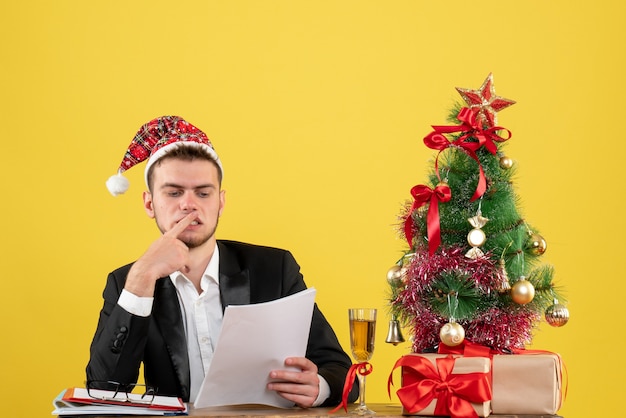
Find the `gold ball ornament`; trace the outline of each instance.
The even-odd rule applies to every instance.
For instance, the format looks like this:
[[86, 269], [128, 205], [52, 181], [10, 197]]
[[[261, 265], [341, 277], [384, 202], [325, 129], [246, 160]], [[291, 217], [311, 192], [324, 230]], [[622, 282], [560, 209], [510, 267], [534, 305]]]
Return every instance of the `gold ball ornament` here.
[[513, 165], [513, 160], [510, 158], [506, 156], [504, 156], [499, 159], [499, 164], [502, 169], [510, 169]]
[[406, 269], [401, 266], [396, 264], [389, 269], [387, 273], [387, 280], [389, 284], [397, 284], [402, 278], [406, 271]]
[[511, 289], [511, 296], [513, 301], [518, 304], [524, 305], [532, 301], [535, 295], [535, 291], [534, 287], [532, 283], [522, 278], [513, 285]]
[[453, 347], [459, 345], [464, 341], [465, 335], [465, 331], [463, 327], [459, 324], [455, 322], [449, 322], [444, 325], [441, 329], [439, 334], [441, 342], [448, 346]]
[[554, 327], [560, 327], [564, 325], [568, 322], [569, 318], [569, 312], [567, 308], [563, 305], [559, 303], [555, 303], [546, 309], [545, 316], [546, 322], [550, 325]]
[[540, 234], [532, 233], [529, 238], [526, 244], [527, 249], [533, 254], [538, 256], [544, 254], [547, 248], [547, 243], [544, 238]]

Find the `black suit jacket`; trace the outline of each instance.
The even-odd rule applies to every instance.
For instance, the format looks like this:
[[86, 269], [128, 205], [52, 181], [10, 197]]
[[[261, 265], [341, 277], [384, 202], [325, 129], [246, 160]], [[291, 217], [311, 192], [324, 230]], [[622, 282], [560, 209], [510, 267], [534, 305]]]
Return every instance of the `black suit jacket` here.
[[[184, 401], [189, 401], [190, 391], [190, 380], [189, 365], [183, 321], [176, 290], [169, 277], [159, 279], [156, 284], [152, 314], [145, 318], [132, 315], [119, 306], [117, 302], [132, 263], [110, 273], [103, 293], [104, 303], [90, 350], [90, 359], [86, 369], [87, 380], [111, 380], [123, 383], [132, 383], [137, 381], [142, 361], [146, 384], [157, 387], [160, 395], [180, 396]], [[298, 265], [289, 251], [237, 242], [218, 240], [220, 254], [219, 281], [222, 307], [271, 301], [304, 290], [306, 286]], [[350, 357], [343, 351], [333, 330], [315, 304], [306, 356], [317, 365], [319, 374], [329, 383], [331, 393], [324, 406], [340, 404], [345, 378], [351, 363]], [[357, 393], [355, 384], [350, 399], [354, 401]]]

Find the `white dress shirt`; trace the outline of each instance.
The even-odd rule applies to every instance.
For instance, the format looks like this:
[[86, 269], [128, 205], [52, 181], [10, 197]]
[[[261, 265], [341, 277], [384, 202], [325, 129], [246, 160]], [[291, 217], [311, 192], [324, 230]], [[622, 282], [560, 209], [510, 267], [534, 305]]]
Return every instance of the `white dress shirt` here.
[[[188, 354], [190, 370], [190, 398], [191, 402], [195, 401], [202, 383], [210, 365], [221, 329], [223, 316], [219, 288], [219, 251], [217, 245], [212, 257], [201, 279], [201, 293], [199, 294], [191, 281], [182, 273], [177, 271], [169, 276], [177, 290], [187, 340]], [[154, 297], [139, 297], [123, 289], [117, 303], [131, 314], [146, 317], [151, 314]], [[313, 406], [321, 405], [330, 395], [330, 387], [324, 378], [318, 375], [320, 381], [318, 397]]]
[[195, 400], [210, 365], [221, 329], [223, 316], [220, 300], [219, 283], [219, 251], [216, 247], [213, 255], [201, 279], [201, 290], [199, 294], [192, 282], [180, 272], [175, 272], [169, 276], [176, 288], [180, 303], [184, 326], [187, 337], [188, 356], [189, 360], [191, 384], [190, 389], [190, 400]]

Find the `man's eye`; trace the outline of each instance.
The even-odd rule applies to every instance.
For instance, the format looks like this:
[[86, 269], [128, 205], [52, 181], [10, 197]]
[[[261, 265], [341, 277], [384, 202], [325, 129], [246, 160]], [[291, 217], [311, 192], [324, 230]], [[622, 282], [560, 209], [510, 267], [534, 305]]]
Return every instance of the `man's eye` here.
[[179, 191], [169, 191], [171, 192], [167, 192], [167, 195], [171, 197], [177, 197], [181, 195], [181, 192]]

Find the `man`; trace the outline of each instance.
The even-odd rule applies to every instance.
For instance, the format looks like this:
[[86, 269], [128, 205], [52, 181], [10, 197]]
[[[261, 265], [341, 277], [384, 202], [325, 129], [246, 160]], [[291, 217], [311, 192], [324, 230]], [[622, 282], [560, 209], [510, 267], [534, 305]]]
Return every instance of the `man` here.
[[[293, 255], [284, 250], [216, 239], [215, 232], [225, 204], [225, 191], [221, 189], [222, 164], [205, 134], [178, 116], [163, 116], [142, 126], [127, 151], [117, 174], [106, 183], [113, 195], [124, 192], [128, 185], [120, 173], [147, 159], [145, 174], [148, 190], [143, 195], [144, 208], [148, 216], [154, 219], [162, 234], [139, 259], [110, 273], [103, 293], [104, 303], [90, 351], [91, 356], [86, 370], [88, 381], [114, 381], [126, 384], [136, 382], [142, 362], [145, 382], [163, 395], [179, 396], [186, 401], [194, 402], [209, 365], [221, 326], [223, 311], [226, 306], [270, 301], [304, 290], [306, 286]], [[338, 405], [341, 401], [343, 386], [351, 361], [340, 345], [333, 330], [315, 305], [305, 357], [285, 358], [285, 369], [271, 371], [268, 388], [301, 407]], [[356, 393], [354, 389], [350, 395], [353, 402]]]

